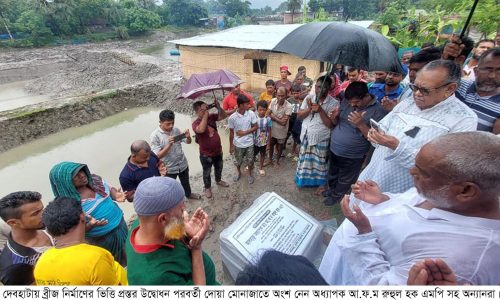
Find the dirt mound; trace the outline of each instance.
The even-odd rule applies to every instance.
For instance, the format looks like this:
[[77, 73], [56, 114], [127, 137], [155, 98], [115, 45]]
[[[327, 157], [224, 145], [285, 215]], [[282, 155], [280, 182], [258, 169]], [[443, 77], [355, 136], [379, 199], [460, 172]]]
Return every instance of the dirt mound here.
[[48, 94], [56, 96], [68, 96], [85, 94], [109, 89], [118, 88], [130, 85], [138, 84], [165, 71], [156, 64], [139, 61], [134, 61], [134, 57], [118, 51], [93, 51], [85, 50], [83, 51], [69, 51], [65, 54], [73, 61], [68, 68], [47, 75], [34, 80], [24, 88], [31, 94]]

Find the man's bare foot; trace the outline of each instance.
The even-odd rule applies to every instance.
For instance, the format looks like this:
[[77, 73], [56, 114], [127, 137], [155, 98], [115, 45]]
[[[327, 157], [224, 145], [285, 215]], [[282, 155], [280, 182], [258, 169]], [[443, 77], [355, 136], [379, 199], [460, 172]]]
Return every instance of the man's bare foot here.
[[326, 189], [326, 187], [324, 186], [319, 186], [314, 193], [315, 196], [321, 196], [323, 191], [327, 190]]

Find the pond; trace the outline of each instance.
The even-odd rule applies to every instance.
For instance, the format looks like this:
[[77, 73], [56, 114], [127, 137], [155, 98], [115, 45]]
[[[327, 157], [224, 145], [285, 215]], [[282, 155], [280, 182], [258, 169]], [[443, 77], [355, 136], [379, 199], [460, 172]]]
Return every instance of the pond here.
[[161, 58], [175, 61], [179, 61], [179, 56], [176, 56], [170, 55], [170, 50], [176, 49], [174, 44], [170, 43], [165, 43], [164, 45], [160, 45], [139, 49], [138, 52], [149, 55]]

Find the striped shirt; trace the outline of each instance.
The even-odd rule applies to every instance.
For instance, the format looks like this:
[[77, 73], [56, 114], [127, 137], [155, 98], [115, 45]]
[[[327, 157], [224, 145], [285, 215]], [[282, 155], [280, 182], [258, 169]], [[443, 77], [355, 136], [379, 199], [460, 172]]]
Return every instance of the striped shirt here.
[[456, 93], [456, 97], [458, 98], [472, 109], [478, 115], [478, 126], [476, 130], [492, 132], [493, 126], [496, 120], [500, 118], [500, 94], [482, 97], [476, 92], [476, 88], [475, 81], [467, 80], [462, 80], [459, 88]]

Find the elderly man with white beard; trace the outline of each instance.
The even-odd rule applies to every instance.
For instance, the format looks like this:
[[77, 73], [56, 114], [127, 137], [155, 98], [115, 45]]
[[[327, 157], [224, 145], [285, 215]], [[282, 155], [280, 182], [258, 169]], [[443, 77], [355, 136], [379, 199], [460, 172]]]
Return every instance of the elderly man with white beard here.
[[319, 270], [329, 284], [340, 285], [399, 285], [406, 284], [410, 268], [424, 259], [442, 259], [455, 273], [458, 284], [487, 285], [497, 285], [500, 281], [500, 205], [500, 139], [491, 133], [479, 132], [464, 132], [441, 136], [423, 146], [416, 157], [415, 166], [410, 170], [415, 187], [401, 194], [383, 194], [373, 181], [359, 182], [352, 189], [357, 198], [369, 203], [362, 212], [356, 204], [351, 211], [348, 195], [342, 202], [342, 209], [347, 218], [334, 235], [323, 258]]
[[202, 243], [206, 236], [209, 226], [208, 215], [199, 207], [190, 218], [185, 210], [184, 197], [184, 191], [181, 184], [172, 178], [164, 177], [152, 177], [142, 181], [137, 188], [134, 197], [134, 209], [139, 218], [134, 222], [129, 233], [126, 251], [128, 262], [128, 281], [130, 285], [217, 285], [214, 263], [208, 255], [202, 251]]

